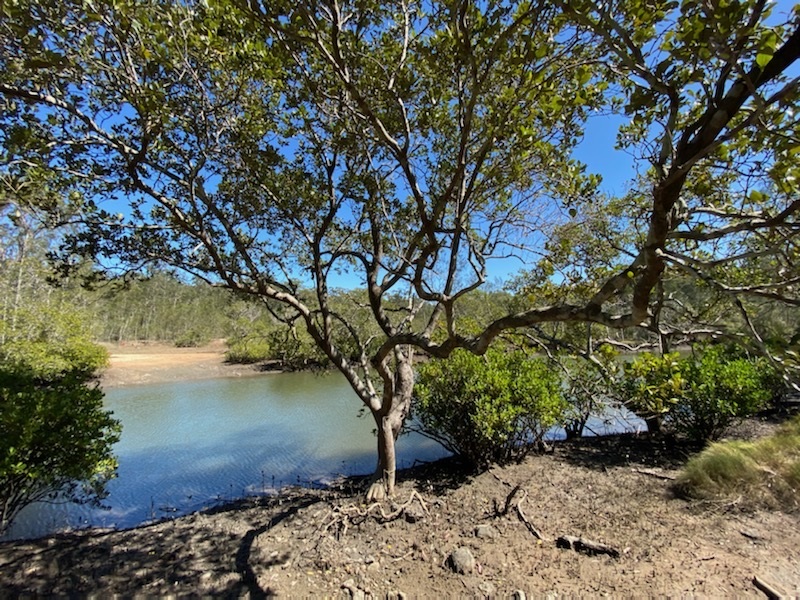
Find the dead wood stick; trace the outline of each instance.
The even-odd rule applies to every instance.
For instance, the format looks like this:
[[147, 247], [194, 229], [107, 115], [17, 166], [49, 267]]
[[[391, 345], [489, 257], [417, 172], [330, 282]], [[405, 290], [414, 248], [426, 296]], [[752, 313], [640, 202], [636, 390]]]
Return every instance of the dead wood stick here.
[[505, 516], [508, 512], [510, 508], [512, 501], [514, 497], [521, 489], [521, 485], [515, 485], [512, 490], [507, 496], [505, 502], [504, 508], [500, 511], [496, 511], [496, 506], [495, 504], [496, 516]]
[[548, 541], [539, 530], [528, 520], [523, 511], [521, 506], [527, 496], [527, 492], [523, 491], [523, 496], [516, 505], [516, 511], [521, 521], [525, 524], [527, 529], [538, 539], [544, 541]]
[[780, 600], [785, 597], [785, 594], [778, 588], [772, 584], [764, 580], [763, 578], [756, 575], [753, 579], [754, 585], [760, 590], [765, 593], [770, 600]]
[[669, 480], [671, 481], [677, 478], [674, 476], [650, 469], [645, 469], [633, 468], [632, 471], [636, 473], [645, 475], [653, 477], [664, 480]]
[[619, 551], [612, 547], [602, 543], [574, 536], [567, 535], [559, 537], [556, 541], [556, 546], [560, 548], [571, 549], [582, 553], [591, 555], [602, 554], [606, 554], [614, 558], [618, 558], [620, 554]]

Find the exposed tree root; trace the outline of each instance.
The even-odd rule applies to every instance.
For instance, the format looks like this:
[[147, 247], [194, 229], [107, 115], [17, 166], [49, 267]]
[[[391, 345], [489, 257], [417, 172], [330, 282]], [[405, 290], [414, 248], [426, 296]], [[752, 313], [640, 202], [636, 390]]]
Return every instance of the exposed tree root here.
[[416, 500], [426, 515], [430, 514], [426, 503], [417, 491], [412, 490], [408, 500], [403, 504], [395, 507], [387, 513], [382, 502], [373, 502], [364, 509], [355, 504], [334, 507], [326, 518], [319, 530], [323, 533], [333, 530], [337, 539], [345, 535], [349, 526], [361, 524], [369, 518], [373, 518], [380, 523], [386, 523], [397, 519], [404, 515], [406, 515]]

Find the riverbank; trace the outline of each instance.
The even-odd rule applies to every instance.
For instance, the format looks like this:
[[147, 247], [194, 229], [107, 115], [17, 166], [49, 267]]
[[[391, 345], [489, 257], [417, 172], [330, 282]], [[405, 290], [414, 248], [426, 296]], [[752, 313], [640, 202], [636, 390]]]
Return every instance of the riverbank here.
[[205, 346], [196, 348], [177, 348], [168, 344], [148, 343], [104, 344], [109, 353], [109, 365], [101, 374], [101, 383], [104, 388], [109, 388], [143, 384], [206, 379], [225, 377], [242, 377], [263, 374], [265, 369], [259, 365], [242, 365], [225, 363], [225, 341], [217, 340]]
[[[561, 595], [763, 597], [753, 579], [770, 584], [786, 595], [800, 595], [800, 515], [742, 510], [742, 501], [691, 503], [674, 496], [670, 484], [685, 459], [684, 451], [669, 440], [626, 435], [556, 444], [553, 452], [472, 477], [450, 460], [401, 472], [395, 503], [363, 505], [363, 481], [348, 480], [329, 490], [286, 489], [280, 496], [255, 498], [173, 520], [122, 531], [82, 531], [35, 540], [0, 543], [0, 596], [39, 595], [174, 595], [328, 597], [388, 597], [488, 596], [507, 597]], [[103, 378], [103, 386], [256, 374], [257, 368], [225, 365], [220, 343], [202, 349], [179, 349], [162, 346], [109, 348], [113, 359]], [[556, 538], [569, 535], [606, 545], [610, 553], [591, 555], [557, 547]], [[448, 557], [459, 547], [473, 558], [455, 573]], [[745, 431], [758, 435], [770, 432], [771, 422], [752, 422]]]

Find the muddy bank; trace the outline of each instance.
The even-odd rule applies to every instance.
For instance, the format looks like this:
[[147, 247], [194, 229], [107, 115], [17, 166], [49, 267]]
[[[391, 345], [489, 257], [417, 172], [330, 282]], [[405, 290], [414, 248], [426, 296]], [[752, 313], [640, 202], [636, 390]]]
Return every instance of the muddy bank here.
[[[403, 472], [394, 502], [365, 505], [360, 482], [351, 479], [330, 490], [291, 489], [276, 497], [250, 499], [202, 513], [124, 531], [82, 531], [38, 540], [0, 543], [0, 595], [56, 595], [119, 594], [232, 595], [308, 597], [434, 597], [438, 596], [511, 597], [561, 595], [765, 597], [754, 581], [766, 582], [787, 596], [800, 596], [800, 514], [743, 512], [736, 502], [694, 503], [675, 497], [670, 483], [685, 459], [685, 450], [670, 442], [631, 435], [556, 444], [553, 454], [531, 456], [521, 463], [472, 476], [451, 460]], [[259, 368], [224, 364], [222, 343], [201, 349], [180, 349], [161, 346], [110, 347], [111, 365], [102, 377], [104, 386], [258, 374]], [[614, 554], [591, 555], [557, 547], [556, 539], [567, 534], [606, 545]], [[764, 435], [771, 430], [767, 423], [751, 423], [746, 435]], [[451, 557], [455, 550], [466, 562], [454, 566]]]
[[[404, 473], [394, 503], [363, 505], [357, 482], [349, 481], [335, 490], [288, 490], [280, 497], [252, 499], [205, 513], [126, 531], [100, 533], [88, 531], [34, 541], [0, 544], [0, 590], [8, 594], [228, 594], [275, 595], [302, 597], [370, 595], [374, 597], [494, 596], [509, 597], [520, 590], [528, 596], [605, 594], [625, 596], [679, 595], [764, 597], [754, 584], [754, 576], [790, 594], [800, 594], [800, 520], [796, 514], [739, 511], [734, 503], [691, 503], [673, 496], [669, 481], [682, 461], [679, 449], [629, 436], [618, 438], [557, 444], [554, 454], [533, 456], [518, 464], [470, 477], [451, 460]], [[589, 555], [557, 547], [555, 539], [567, 534], [606, 544], [620, 555]], [[470, 560], [460, 573], [454, 571], [449, 556], [459, 547]], [[528, 524], [543, 537], [537, 539]]]

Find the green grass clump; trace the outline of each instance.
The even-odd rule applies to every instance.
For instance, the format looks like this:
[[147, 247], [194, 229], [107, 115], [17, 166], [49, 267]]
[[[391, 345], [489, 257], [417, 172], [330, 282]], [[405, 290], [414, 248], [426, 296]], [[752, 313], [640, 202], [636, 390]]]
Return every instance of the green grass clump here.
[[800, 509], [800, 415], [781, 427], [774, 435], [753, 441], [738, 441], [720, 442], [712, 444], [702, 452], [690, 459], [676, 482], [676, 489], [680, 494], [690, 498], [736, 502], [744, 508], [768, 508], [791, 512]]

